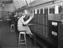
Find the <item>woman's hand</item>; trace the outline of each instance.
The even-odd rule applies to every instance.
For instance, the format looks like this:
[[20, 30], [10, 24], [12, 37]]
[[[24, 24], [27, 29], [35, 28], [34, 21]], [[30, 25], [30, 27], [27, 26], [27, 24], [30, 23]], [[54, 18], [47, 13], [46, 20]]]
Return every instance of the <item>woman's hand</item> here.
[[34, 13], [31, 13], [30, 15], [33, 19], [34, 17]]
[[25, 15], [21, 16], [24, 18], [25, 18]]

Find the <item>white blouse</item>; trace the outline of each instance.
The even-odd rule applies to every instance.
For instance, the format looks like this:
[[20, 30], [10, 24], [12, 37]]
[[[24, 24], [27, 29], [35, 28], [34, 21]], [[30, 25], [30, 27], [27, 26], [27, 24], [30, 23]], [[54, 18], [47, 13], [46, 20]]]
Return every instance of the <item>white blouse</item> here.
[[25, 24], [24, 20], [24, 16], [23, 16], [21, 17], [20, 17], [17, 24], [18, 30], [19, 31], [25, 30], [27, 34], [32, 34], [30, 28], [27, 26], [23, 26], [24, 22]]

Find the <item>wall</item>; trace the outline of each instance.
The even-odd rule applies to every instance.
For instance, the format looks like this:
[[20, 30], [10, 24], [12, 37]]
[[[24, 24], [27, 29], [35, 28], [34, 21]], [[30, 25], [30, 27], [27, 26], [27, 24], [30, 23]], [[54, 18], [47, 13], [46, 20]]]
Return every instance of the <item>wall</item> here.
[[26, 5], [26, 4], [25, 0], [13, 0], [14, 6], [15, 4], [16, 9], [21, 7], [25, 5]]
[[13, 12], [15, 10], [15, 6], [12, 2], [12, 4], [9, 4], [5, 5], [4, 10], [5, 11]]
[[2, 12], [1, 11], [3, 11], [3, 8], [1, 6], [0, 8], [0, 19], [2, 15]]
[[15, 7], [13, 3], [11, 4], [5, 4], [4, 7], [0, 7], [0, 18], [3, 17], [4, 17], [8, 16], [8, 12], [14, 12], [15, 11]]

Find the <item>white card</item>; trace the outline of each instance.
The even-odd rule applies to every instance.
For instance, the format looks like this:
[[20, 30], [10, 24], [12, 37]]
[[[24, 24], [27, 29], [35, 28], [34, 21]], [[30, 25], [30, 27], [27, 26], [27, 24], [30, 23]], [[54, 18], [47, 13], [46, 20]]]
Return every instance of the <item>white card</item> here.
[[35, 9], [35, 14], [37, 14], [37, 9]]
[[59, 24], [56, 22], [52, 22], [52, 25], [57, 26]]

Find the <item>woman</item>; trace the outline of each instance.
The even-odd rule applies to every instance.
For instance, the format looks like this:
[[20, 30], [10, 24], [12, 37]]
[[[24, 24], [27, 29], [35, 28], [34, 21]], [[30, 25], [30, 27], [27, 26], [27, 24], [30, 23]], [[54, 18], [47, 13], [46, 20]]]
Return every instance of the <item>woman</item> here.
[[[27, 25], [33, 18], [34, 16], [34, 14], [26, 10], [23, 11], [25, 12], [23, 12], [21, 17], [20, 17], [18, 21], [18, 25], [17, 28], [18, 26], [18, 31], [20, 31], [25, 30], [26, 32], [26, 34], [32, 34], [31, 30], [30, 29]], [[23, 20], [27, 17], [30, 17], [26, 20]], [[24, 25], [26, 26], [23, 26]]]

